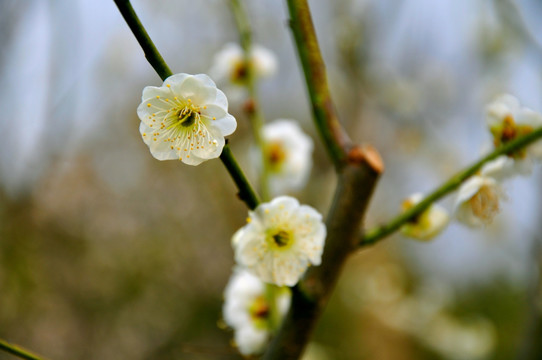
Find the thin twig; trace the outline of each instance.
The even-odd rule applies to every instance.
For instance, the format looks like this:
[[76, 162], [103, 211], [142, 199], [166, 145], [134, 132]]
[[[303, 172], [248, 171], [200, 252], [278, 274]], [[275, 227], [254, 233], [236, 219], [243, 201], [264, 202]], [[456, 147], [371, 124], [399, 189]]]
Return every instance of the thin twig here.
[[20, 346], [11, 344], [5, 341], [0, 339], [0, 350], [2, 350], [13, 355], [23, 359], [30, 360], [45, 360], [45, 358], [40, 357], [21, 347]]
[[129, 0], [114, 0], [114, 1], [123, 17], [143, 50], [148, 61], [162, 79], [163, 80], [172, 75], [172, 72], [158, 51], [138, 17], [133, 8]]
[[534, 142], [542, 137], [542, 127], [530, 133], [516, 139], [496, 149], [491, 153], [465, 169], [453, 176], [426, 197], [418, 204], [396, 217], [387, 224], [367, 231], [360, 241], [360, 246], [372, 244], [400, 229], [401, 226], [407, 223], [421, 214], [432, 204], [443, 197], [457, 189], [462, 183], [481, 169], [484, 164], [500, 156], [512, 153]]
[[[118, 8], [143, 50], [147, 59], [151, 65], [163, 80], [172, 75], [171, 71], [156, 48], [134, 10], [129, 0], [114, 0]], [[259, 202], [258, 198], [239, 166], [227, 144], [224, 148], [220, 158], [230, 174], [238, 188], [240, 197], [250, 209], [255, 208]]]
[[246, 177], [234, 157], [229, 147], [230, 146], [226, 144], [220, 156], [220, 158], [223, 163], [237, 186], [239, 190], [238, 196], [241, 200], [245, 202], [248, 207], [252, 210], [256, 208], [260, 202], [256, 194], [252, 188]]
[[251, 62], [252, 44], [252, 31], [248, 15], [246, 11], [239, 0], [231, 0], [230, 5], [240, 37], [240, 41], [244, 56], [244, 72], [242, 80], [247, 90], [249, 98], [247, 100], [245, 107], [246, 112], [250, 120], [252, 127], [254, 139], [259, 149], [262, 163], [262, 170], [260, 176], [260, 191], [264, 201], [269, 201], [269, 164], [265, 152], [265, 142], [263, 138], [262, 128], [264, 123], [264, 118], [260, 103], [256, 81], [255, 69]]

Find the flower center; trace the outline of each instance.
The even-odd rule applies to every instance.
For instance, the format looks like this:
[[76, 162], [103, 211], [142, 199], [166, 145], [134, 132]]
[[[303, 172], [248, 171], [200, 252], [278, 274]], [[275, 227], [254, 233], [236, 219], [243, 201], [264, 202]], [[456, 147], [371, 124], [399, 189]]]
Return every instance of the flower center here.
[[255, 322], [256, 327], [261, 328], [265, 328], [267, 323], [268, 318], [270, 314], [270, 308], [267, 302], [263, 296], [258, 296], [254, 301], [249, 308], [249, 312], [251, 319]]
[[[494, 144], [496, 148], [511, 141], [520, 136], [528, 134], [533, 131], [532, 127], [527, 125], [520, 125], [516, 124], [512, 115], [507, 115], [503, 120], [501, 125], [490, 129], [494, 137]], [[526, 156], [526, 152], [525, 147], [513, 153], [509, 154], [510, 157], [515, 158], [523, 158]]]
[[513, 139], [517, 136], [517, 128], [515, 124], [515, 122], [512, 116], [511, 115], [507, 115], [504, 119], [502, 128], [500, 136], [500, 141], [501, 143], [505, 143]]
[[189, 107], [187, 106], [180, 110], [179, 111], [177, 116], [178, 118], [176, 125], [180, 124], [180, 125], [184, 127], [188, 127], [194, 124], [199, 118], [200, 112], [196, 110], [193, 106]]
[[487, 224], [491, 223], [492, 219], [499, 211], [499, 196], [495, 189], [489, 186], [483, 185], [479, 190], [469, 201], [473, 214], [480, 219], [483, 223]]
[[271, 170], [278, 171], [281, 165], [284, 161], [286, 157], [286, 153], [283, 148], [281, 144], [277, 142], [269, 143], [266, 150], [267, 155], [267, 159], [269, 163]]
[[290, 241], [290, 234], [282, 230], [280, 230], [272, 236], [274, 243], [279, 247], [283, 247], [287, 245]]
[[248, 70], [246, 62], [244, 60], [240, 60], [235, 63], [232, 74], [231, 75], [231, 81], [236, 84], [244, 84], [247, 80], [248, 74]]

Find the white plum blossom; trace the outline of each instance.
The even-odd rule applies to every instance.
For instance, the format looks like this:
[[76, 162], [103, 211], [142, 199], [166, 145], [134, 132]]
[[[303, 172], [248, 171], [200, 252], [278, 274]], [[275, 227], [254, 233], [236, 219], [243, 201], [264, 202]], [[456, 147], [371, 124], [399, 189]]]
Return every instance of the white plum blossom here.
[[286, 196], [274, 198], [271, 202], [261, 204], [253, 211], [249, 211], [248, 223], [234, 234], [232, 241], [234, 249], [236, 262], [249, 270], [265, 282], [281, 286], [285, 285], [292, 286], [297, 283], [310, 264], [315, 265], [320, 265], [326, 234], [326, 228], [322, 221], [322, 216], [310, 206], [302, 205], [294, 198]]
[[[401, 227], [401, 233], [405, 236], [420, 240], [430, 240], [439, 234], [446, 227], [449, 222], [449, 216], [447, 211], [441, 206], [437, 204], [432, 204], [429, 208], [409, 222]], [[411, 208], [423, 200], [423, 194], [419, 193], [415, 193], [405, 200], [403, 201], [402, 210], [405, 211]]]
[[264, 156], [268, 166], [269, 185], [271, 193], [277, 195], [300, 189], [305, 185], [312, 166], [312, 160], [313, 142], [311, 138], [303, 132], [296, 121], [285, 119], [278, 119], [265, 125], [262, 130], [262, 135], [264, 143]]
[[[234, 329], [234, 340], [240, 352], [245, 355], [253, 355], [261, 353], [267, 344], [270, 337], [271, 329], [271, 317], [277, 315], [281, 319], [289, 309], [291, 295], [289, 289], [285, 288], [274, 288], [272, 292], [266, 291], [266, 286], [273, 286], [264, 284], [260, 279], [243, 269], [236, 268], [233, 273], [226, 287], [224, 294], [225, 299], [223, 310], [224, 322]], [[274, 298], [270, 300], [268, 297], [270, 293], [274, 295]], [[271, 314], [273, 308], [279, 314]], [[275, 301], [275, 306], [271, 306], [270, 301]]]
[[252, 46], [249, 58], [251, 63], [246, 64], [244, 52], [242, 48], [236, 43], [227, 43], [215, 56], [212, 67], [208, 72], [219, 82], [227, 81], [237, 85], [242, 85], [246, 83], [246, 77], [248, 73], [247, 66], [249, 66], [255, 77], [260, 78], [270, 77], [276, 73], [278, 65], [277, 59], [273, 52], [259, 45], [255, 44]]
[[[455, 202], [455, 215], [460, 222], [472, 227], [478, 227], [484, 225], [488, 225], [492, 222], [494, 217], [500, 210], [500, 201], [506, 197], [498, 180], [499, 177], [504, 178], [503, 174], [508, 174], [510, 163], [500, 157], [495, 160], [486, 164], [482, 169], [479, 174], [473, 176], [463, 183], [459, 189]], [[499, 175], [496, 179], [495, 175]]]
[[225, 144], [224, 136], [230, 135], [235, 131], [237, 124], [235, 118], [228, 113], [228, 102], [223, 92], [218, 89], [213, 81], [205, 74], [191, 75], [182, 73], [169, 76], [160, 87], [148, 86], [143, 89], [142, 102], [137, 109], [137, 113], [141, 121], [140, 132], [144, 141], [149, 147], [152, 155], [159, 160], [179, 160], [190, 165], [197, 165], [206, 160], [219, 157]]
[[[542, 115], [528, 108], [521, 106], [517, 98], [509, 94], [503, 94], [498, 97], [486, 107], [486, 118], [487, 124], [493, 136], [493, 145], [497, 147], [515, 139], [520, 136], [525, 135], [542, 126]], [[515, 172], [521, 174], [530, 174], [532, 170], [532, 164], [533, 160], [542, 160], [542, 141], [538, 141], [527, 147], [510, 154], [513, 161]]]

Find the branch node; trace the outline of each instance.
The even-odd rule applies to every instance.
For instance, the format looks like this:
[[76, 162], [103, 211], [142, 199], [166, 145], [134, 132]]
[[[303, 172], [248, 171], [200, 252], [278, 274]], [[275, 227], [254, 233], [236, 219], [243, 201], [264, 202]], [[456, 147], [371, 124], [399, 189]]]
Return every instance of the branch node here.
[[347, 156], [347, 160], [349, 164], [367, 164], [375, 173], [379, 175], [383, 173], [385, 168], [383, 161], [378, 151], [372, 146], [367, 144], [365, 145], [355, 145], [351, 147], [348, 151]]

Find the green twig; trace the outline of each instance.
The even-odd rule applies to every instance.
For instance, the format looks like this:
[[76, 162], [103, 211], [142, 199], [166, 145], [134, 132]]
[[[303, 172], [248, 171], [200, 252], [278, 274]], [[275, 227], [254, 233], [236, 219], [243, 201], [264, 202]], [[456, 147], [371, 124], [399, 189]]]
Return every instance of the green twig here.
[[231, 0], [230, 4], [231, 8], [236, 24], [240, 37], [241, 46], [246, 52], [250, 51], [252, 44], [252, 32], [249, 20], [239, 0]]
[[264, 123], [264, 118], [259, 99], [256, 81], [256, 75], [251, 61], [252, 43], [252, 32], [248, 15], [239, 0], [231, 0], [230, 5], [240, 37], [240, 41], [244, 56], [244, 70], [243, 83], [246, 87], [249, 95], [245, 108], [251, 122], [254, 138], [261, 154], [262, 170], [260, 176], [260, 190], [264, 201], [269, 200], [269, 165], [267, 157], [265, 153], [265, 142], [263, 138], [262, 128]]
[[530, 133], [516, 139], [496, 149], [491, 153], [451, 178], [431, 193], [416, 205], [398, 216], [385, 225], [367, 231], [360, 241], [361, 246], [372, 244], [398, 230], [403, 225], [410, 221], [422, 213], [432, 204], [441, 198], [455, 190], [466, 180], [480, 170], [484, 164], [500, 156], [512, 153], [534, 142], [542, 137], [542, 127]]
[[129, 0], [114, 0], [114, 1], [123, 17], [143, 50], [146, 58], [151, 65], [163, 80], [172, 75], [171, 71], [158, 51], [135, 12]]
[[321, 55], [312, 20], [307, 0], [287, 0], [290, 17], [290, 24], [305, 77], [312, 108], [315, 123], [329, 156], [337, 169], [341, 168], [345, 163], [347, 150], [350, 144], [350, 140], [339, 122], [331, 97], [328, 86], [324, 62]]
[[[171, 71], [156, 48], [131, 5], [129, 0], [114, 0], [120, 12], [124, 18], [143, 50], [147, 59], [151, 65], [163, 80], [172, 75]], [[257, 197], [250, 184], [242, 171], [227, 144], [224, 148], [220, 158], [230, 174], [239, 190], [239, 196], [247, 205], [251, 209], [255, 208], [259, 202]]]
[[252, 210], [256, 208], [260, 202], [256, 194], [253, 190], [250, 184], [239, 166], [228, 145], [226, 144], [223, 149], [220, 158], [237, 186], [239, 190], [238, 195], [240, 199], [246, 203], [248, 207]]
[[2, 350], [13, 355], [23, 359], [32, 360], [45, 360], [44, 358], [40, 357], [21, 347], [16, 345], [13, 345], [5, 341], [0, 339], [0, 350]]

